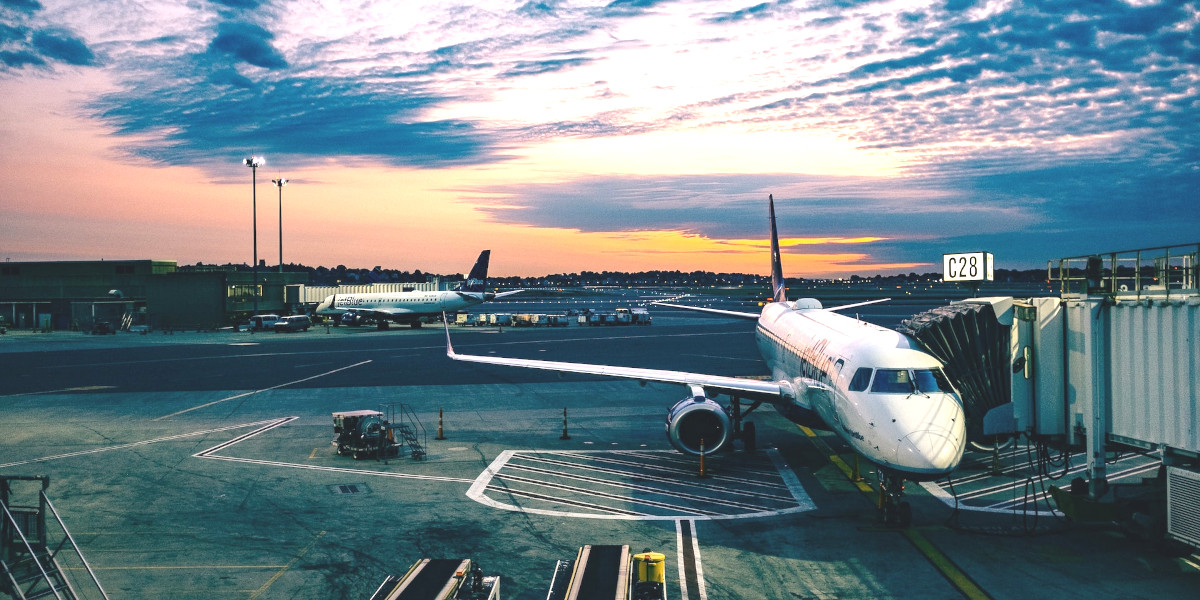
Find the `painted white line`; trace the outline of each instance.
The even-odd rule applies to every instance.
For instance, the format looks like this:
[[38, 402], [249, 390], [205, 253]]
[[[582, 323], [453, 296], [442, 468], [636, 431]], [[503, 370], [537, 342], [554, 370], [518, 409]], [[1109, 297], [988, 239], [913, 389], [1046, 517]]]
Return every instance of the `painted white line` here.
[[100, 385], [94, 385], [92, 386], [84, 386], [42, 391], [11, 394], [0, 394], [0, 398], [15, 398], [25, 396], [29, 396], [53, 394], [67, 392], [92, 391], [97, 391], [109, 389], [115, 389], [116, 386]]
[[805, 510], [813, 510], [817, 507], [805, 490], [795, 474], [787, 464], [777, 449], [772, 448], [766, 451], [768, 456], [775, 466], [785, 485], [796, 501], [797, 505]]
[[[688, 600], [689, 596], [687, 588], [687, 566], [685, 545], [690, 546], [692, 557], [694, 561], [694, 570], [698, 599], [707, 600], [707, 593], [703, 575], [703, 571], [695, 521], [691, 519], [676, 520], [678, 576], [680, 584], [680, 591], [682, 600]], [[686, 526], [689, 533], [686, 540], [683, 531]]]
[[217, 400], [180, 411], [154, 419], [154, 421], [161, 421], [190, 412], [201, 409], [232, 400], [256, 394], [262, 392], [274, 390], [319, 378], [335, 373], [373, 362], [370, 360], [364, 361], [301, 379], [259, 390], [248, 392]]
[[[522, 454], [536, 455], [542, 453], [537, 451], [515, 451], [509, 450], [501, 453], [473, 482], [466, 494], [472, 500], [493, 508], [504, 510], [549, 516], [607, 520], [675, 521], [682, 517], [697, 520], [721, 520], [759, 518], [810, 511], [814, 509], [815, 505], [786, 465], [779, 461], [783, 466], [779, 473], [797, 505], [780, 509], [767, 509], [737, 514], [701, 515], [682, 514], [674, 515], [631, 515], [584, 513], [561, 510], [544, 509], [513, 505], [493, 499], [486, 494], [494, 479], [504, 479], [499, 473], [507, 463], [515, 458], [522, 458]], [[610, 451], [556, 451], [552, 454], [587, 454], [610, 453]], [[504, 490], [503, 484], [499, 484], [491, 489]], [[787, 482], [790, 473], [792, 482]]]
[[677, 569], [677, 575], [680, 587], [681, 600], [689, 600], [689, 596], [687, 591], [685, 561], [683, 547], [682, 520], [676, 520]]
[[240, 458], [217, 455], [207, 455], [200, 458], [266, 466], [290, 468], [326, 472], [350, 473], [360, 475], [370, 475], [382, 477], [460, 483], [472, 483], [471, 479], [418, 475], [401, 473], [337, 467], [332, 467]]
[[696, 581], [699, 592], [699, 600], [707, 600], [706, 588], [702, 565], [701, 555], [698, 540], [698, 533], [694, 519], [691, 524], [691, 534], [693, 555], [695, 562], [695, 567]]
[[4, 464], [0, 464], [0, 468], [5, 468], [22, 465], [62, 459], [136, 447], [156, 443], [176, 440], [248, 427], [252, 427], [284, 422], [295, 419], [297, 417], [288, 417], [284, 419], [276, 419], [244, 424], [234, 425], [213, 429], [162, 437], [148, 440], [69, 453]]
[[191, 455], [195, 458], [201, 458], [265, 466], [282, 467], [327, 472], [350, 473], [361, 475], [372, 475], [392, 478], [413, 479], [461, 483], [469, 483], [473, 480], [457, 478], [418, 475], [347, 468], [341, 467], [332, 467], [233, 457], [214, 454], [221, 450], [227, 449], [237, 444], [297, 419], [299, 417], [289, 417], [271, 422], [260, 428]]

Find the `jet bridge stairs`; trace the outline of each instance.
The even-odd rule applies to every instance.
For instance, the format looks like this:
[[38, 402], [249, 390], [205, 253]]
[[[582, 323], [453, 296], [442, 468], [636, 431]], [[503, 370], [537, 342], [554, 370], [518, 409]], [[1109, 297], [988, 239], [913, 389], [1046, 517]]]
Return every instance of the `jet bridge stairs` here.
[[[0, 554], [0, 591], [17, 600], [31, 600], [49, 598], [60, 600], [87, 600], [108, 597], [45, 492], [49, 484], [49, 478], [44, 476], [1, 476], [0, 481]], [[36, 504], [19, 505], [12, 503], [14, 492], [26, 492], [28, 487], [41, 483], [36, 495]], [[86, 572], [87, 577], [75, 576]]]

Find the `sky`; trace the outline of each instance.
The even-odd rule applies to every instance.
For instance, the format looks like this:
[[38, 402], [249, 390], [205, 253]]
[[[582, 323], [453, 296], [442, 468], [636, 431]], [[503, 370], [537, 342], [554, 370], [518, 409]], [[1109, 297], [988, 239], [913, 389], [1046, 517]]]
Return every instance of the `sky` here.
[[[278, 264], [281, 220], [284, 263], [462, 273], [482, 249], [492, 249], [492, 274], [533, 276], [589, 270], [666, 270], [769, 273], [767, 197], [774, 196], [787, 275], [810, 277], [939, 272], [944, 252], [992, 251], [997, 269], [1043, 268], [1055, 258], [1200, 242], [1200, 3], [1147, 0], [951, 1], [753, 0], [472, 1], [316, 0], [0, 0], [0, 258], [13, 261], [151, 259], [190, 264], [251, 263], [255, 254], [268, 265]], [[251, 155], [266, 159], [256, 170], [242, 164]]]

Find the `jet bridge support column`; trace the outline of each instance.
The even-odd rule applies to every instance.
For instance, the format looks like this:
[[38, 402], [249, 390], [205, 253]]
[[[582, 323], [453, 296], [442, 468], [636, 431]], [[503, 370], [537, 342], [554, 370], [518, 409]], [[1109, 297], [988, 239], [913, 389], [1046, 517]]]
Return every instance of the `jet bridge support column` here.
[[1107, 314], [1102, 299], [1086, 298], [1067, 302], [1067, 361], [1068, 403], [1082, 402], [1072, 410], [1078, 416], [1073, 433], [1084, 432], [1090, 496], [1097, 499], [1107, 491], [1107, 475], [1105, 457], [1105, 443], [1109, 430], [1109, 392], [1108, 385], [1109, 361], [1106, 342]]

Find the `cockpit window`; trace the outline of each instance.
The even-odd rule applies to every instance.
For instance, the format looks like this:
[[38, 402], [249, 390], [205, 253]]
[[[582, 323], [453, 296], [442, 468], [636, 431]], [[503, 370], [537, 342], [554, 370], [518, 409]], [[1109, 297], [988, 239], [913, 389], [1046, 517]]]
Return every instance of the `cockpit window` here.
[[872, 373], [872, 369], [867, 367], [862, 367], [857, 369], [849, 385], [848, 390], [852, 392], [860, 392], [865, 391], [870, 383]]
[[953, 390], [941, 369], [919, 369], [914, 371], [916, 381], [918, 390], [923, 393], [942, 392], [949, 392]]
[[937, 392], [952, 392], [953, 389], [941, 369], [879, 369], [876, 373], [871, 389], [872, 393], [898, 393], [909, 394], [916, 393], [927, 394]]
[[879, 369], [876, 373], [871, 390], [874, 393], [911, 393], [915, 391], [911, 378], [910, 373], [907, 369]]

